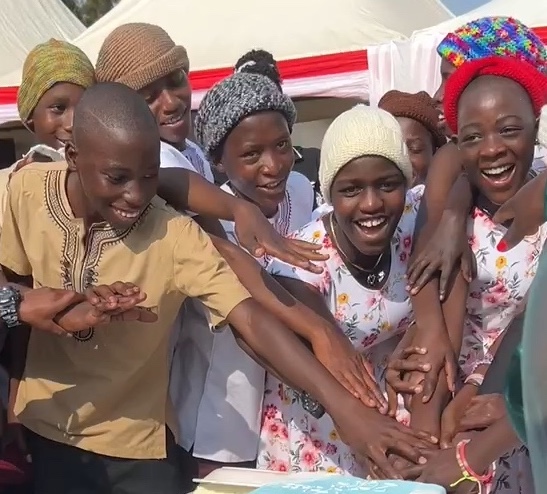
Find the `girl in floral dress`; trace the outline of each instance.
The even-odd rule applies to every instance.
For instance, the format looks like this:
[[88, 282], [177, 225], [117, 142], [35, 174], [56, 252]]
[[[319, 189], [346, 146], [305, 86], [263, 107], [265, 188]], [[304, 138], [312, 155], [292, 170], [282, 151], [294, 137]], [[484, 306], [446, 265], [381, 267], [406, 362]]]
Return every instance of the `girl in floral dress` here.
[[[547, 89], [547, 79], [529, 63], [508, 58], [492, 57], [463, 64], [447, 82], [445, 94], [445, 112], [449, 126], [458, 130], [458, 145], [470, 181], [479, 191], [468, 219], [468, 238], [477, 262], [477, 275], [470, 285], [468, 296], [465, 289], [453, 289], [449, 299], [465, 319], [463, 335], [459, 358], [464, 383], [446, 409], [437, 409], [438, 423], [431, 426], [439, 431], [445, 450], [428, 463], [421, 479], [449, 486], [461, 477], [453, 444], [457, 443], [456, 433], [466, 430], [461, 421], [480, 386], [510, 323], [524, 310], [528, 293], [538, 265], [538, 260], [547, 236], [547, 225], [542, 225], [535, 234], [526, 237], [511, 250], [506, 250], [501, 240], [507, 230], [505, 226], [494, 222], [492, 218], [497, 208], [512, 197], [525, 183], [534, 159], [538, 117]], [[473, 436], [464, 449], [473, 470], [480, 473], [485, 472], [497, 457], [493, 477], [480, 485], [481, 492], [516, 494], [534, 492], [527, 451], [517, 440], [505, 416], [501, 415], [489, 427]], [[412, 343], [442, 354], [446, 339], [443, 320], [438, 323], [419, 327]], [[439, 293], [430, 293], [427, 285], [413, 300], [418, 322], [423, 312], [430, 311]], [[438, 405], [413, 400], [411, 414], [423, 414], [426, 408]], [[436, 393], [442, 393], [444, 380], [440, 377]], [[462, 490], [473, 485], [465, 481]]]
[[[327, 308], [340, 325], [351, 344], [369, 360], [376, 381], [382, 386], [387, 359], [412, 321], [412, 311], [404, 280], [411, 245], [416, 213], [421, 191], [406, 191], [412, 179], [412, 169], [399, 125], [386, 111], [359, 105], [336, 118], [325, 135], [321, 150], [320, 179], [323, 195], [332, 205], [333, 211], [301, 228], [292, 237], [322, 245], [322, 251], [330, 257], [322, 263], [323, 274], [313, 274], [275, 260], [268, 269], [293, 295], [311, 307]], [[258, 468], [281, 471], [327, 471], [362, 474], [363, 469], [347, 446], [342, 442], [330, 417], [304, 411], [299, 394], [272, 376], [267, 375]], [[401, 412], [399, 420], [407, 419]]]

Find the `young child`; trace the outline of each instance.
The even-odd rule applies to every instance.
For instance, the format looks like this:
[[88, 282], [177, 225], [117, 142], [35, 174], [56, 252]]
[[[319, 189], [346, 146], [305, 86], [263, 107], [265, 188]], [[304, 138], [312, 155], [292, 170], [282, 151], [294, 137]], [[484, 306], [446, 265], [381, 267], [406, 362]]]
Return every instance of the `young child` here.
[[6, 203], [6, 193], [10, 175], [25, 165], [37, 161], [56, 161], [62, 159], [65, 143], [71, 138], [73, 111], [85, 89], [94, 84], [95, 80], [94, 68], [86, 55], [77, 47], [65, 41], [53, 39], [38, 45], [30, 51], [24, 63], [21, 83], [17, 98], [17, 103], [21, 121], [34, 135], [38, 145], [33, 147], [23, 158], [9, 168], [0, 171], [0, 230]]
[[414, 172], [414, 180], [413, 185], [424, 184], [431, 161], [435, 152], [447, 142], [446, 138], [439, 128], [439, 111], [435, 108], [433, 99], [424, 91], [413, 94], [392, 90], [383, 95], [378, 104], [379, 108], [383, 109], [394, 115], [402, 128]]

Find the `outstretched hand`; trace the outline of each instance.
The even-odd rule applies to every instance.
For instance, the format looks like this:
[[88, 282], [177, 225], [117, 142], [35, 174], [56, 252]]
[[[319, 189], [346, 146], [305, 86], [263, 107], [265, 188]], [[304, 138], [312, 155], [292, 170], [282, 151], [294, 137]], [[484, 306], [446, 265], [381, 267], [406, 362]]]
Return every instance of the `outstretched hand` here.
[[407, 271], [407, 288], [411, 295], [415, 295], [440, 271], [439, 286], [439, 296], [441, 301], [445, 299], [450, 281], [454, 272], [459, 268], [464, 279], [469, 283], [476, 277], [476, 259], [470, 247], [465, 230], [465, 226], [461, 227], [461, 223], [442, 219], [432, 237], [424, 248], [413, 257]]
[[157, 321], [157, 315], [138, 305], [146, 299], [146, 295], [135, 284], [118, 281], [110, 285], [93, 286], [87, 289], [84, 295], [86, 300], [67, 308], [56, 316], [57, 323], [64, 333], [71, 333], [81, 331], [89, 328], [103, 325], [113, 322], [140, 322], [149, 323]]
[[103, 311], [107, 311], [113, 314], [119, 314], [136, 306], [146, 300], [146, 294], [142, 292], [139, 287], [132, 283], [117, 281], [110, 285], [99, 285], [89, 287], [85, 292], [86, 297], [88, 302], [94, 306], [99, 308]]
[[287, 263], [315, 273], [321, 273], [323, 269], [312, 261], [323, 261], [329, 258], [320, 252], [321, 245], [285, 238], [276, 231], [260, 210], [254, 204], [244, 203], [234, 215], [235, 223], [235, 232], [241, 246], [247, 250], [250, 254], [257, 258], [267, 255], [277, 258]]
[[365, 357], [355, 349], [350, 340], [341, 332], [323, 336], [312, 341], [312, 347], [316, 357], [347, 390], [369, 407], [378, 409], [382, 413], [387, 413], [387, 402], [375, 379], [373, 369]]

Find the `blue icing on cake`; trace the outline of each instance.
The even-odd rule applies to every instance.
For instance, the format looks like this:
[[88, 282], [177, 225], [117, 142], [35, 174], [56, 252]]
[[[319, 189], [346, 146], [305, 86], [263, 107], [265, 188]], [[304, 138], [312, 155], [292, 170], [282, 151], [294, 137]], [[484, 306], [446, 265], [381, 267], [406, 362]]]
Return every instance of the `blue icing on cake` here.
[[378, 481], [374, 480], [363, 480], [358, 478], [346, 476], [333, 475], [332, 478], [324, 478], [312, 481], [284, 483], [264, 486], [252, 492], [255, 494], [294, 494], [298, 493], [313, 494], [342, 494], [350, 492], [358, 493], [379, 494], [446, 494], [445, 489], [436, 485], [405, 481], [387, 480]]

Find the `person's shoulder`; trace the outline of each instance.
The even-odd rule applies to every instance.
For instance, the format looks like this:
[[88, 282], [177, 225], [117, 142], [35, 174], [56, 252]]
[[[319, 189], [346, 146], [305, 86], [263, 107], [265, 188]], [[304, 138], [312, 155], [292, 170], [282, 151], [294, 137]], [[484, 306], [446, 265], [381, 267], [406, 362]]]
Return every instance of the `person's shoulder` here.
[[165, 200], [158, 196], [155, 196], [150, 203], [150, 211], [155, 221], [160, 221], [166, 223], [172, 223], [180, 226], [186, 224], [187, 221], [192, 220], [189, 216], [176, 210], [168, 204]]
[[304, 198], [307, 202], [311, 201], [310, 209], [313, 207], [313, 203], [314, 193], [313, 186], [309, 179], [306, 176], [299, 172], [291, 171], [288, 178], [287, 183], [287, 188], [291, 194], [298, 198]]
[[141, 240], [145, 238], [147, 243], [160, 243], [163, 249], [172, 250], [178, 242], [180, 238], [188, 234], [190, 228], [195, 222], [187, 214], [179, 212], [173, 208], [157, 195], [151, 201], [144, 216], [138, 225], [138, 236]]
[[185, 144], [186, 142], [186, 147], [195, 150], [202, 159], [207, 160], [205, 154], [199, 145], [189, 139], [186, 139]]
[[10, 190], [16, 190], [20, 188], [31, 193], [35, 187], [42, 187], [47, 178], [53, 174], [58, 175], [66, 173], [68, 169], [68, 164], [64, 161], [58, 161], [60, 162], [40, 163], [31, 163], [16, 171], [12, 171], [8, 176], [9, 183], [8, 186]]
[[449, 141], [435, 152], [432, 163], [441, 162], [447, 159], [459, 158], [460, 154], [459, 149], [455, 143], [451, 141]]
[[401, 236], [405, 239], [413, 236], [416, 224], [420, 203], [424, 193], [425, 187], [422, 183], [408, 190], [405, 199], [405, 206], [402, 214], [397, 226], [397, 230], [394, 236]]
[[425, 184], [419, 184], [407, 190], [405, 200], [405, 204], [415, 204], [420, 202], [424, 194], [425, 190]]
[[323, 217], [318, 218], [313, 220], [308, 223], [290, 234], [289, 237], [294, 239], [303, 240], [312, 243], [321, 244], [326, 234], [326, 230], [323, 221]]
[[288, 178], [287, 183], [288, 187], [303, 187], [312, 191], [313, 191], [313, 187], [309, 179], [303, 174], [297, 171], [291, 171]]
[[161, 141], [160, 148], [160, 168], [182, 168], [187, 169], [191, 171], [198, 172], [195, 168], [185, 156], [181, 152], [171, 145]]
[[6, 185], [11, 175], [15, 169], [18, 163], [16, 161], [16, 163], [6, 168], [0, 169], [0, 185]]

